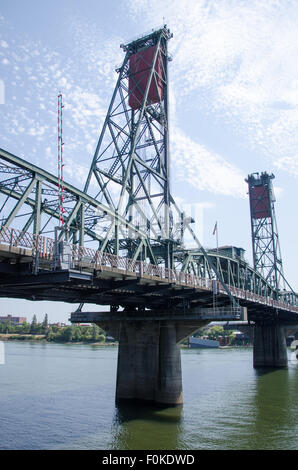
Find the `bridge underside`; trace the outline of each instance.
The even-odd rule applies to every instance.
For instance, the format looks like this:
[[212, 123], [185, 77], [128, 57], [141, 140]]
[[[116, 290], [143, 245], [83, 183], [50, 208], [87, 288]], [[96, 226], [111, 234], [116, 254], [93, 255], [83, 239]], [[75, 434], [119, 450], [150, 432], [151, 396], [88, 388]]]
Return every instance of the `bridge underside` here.
[[[96, 272], [92, 271], [69, 269], [52, 271], [48, 269], [40, 269], [37, 274], [32, 273], [32, 258], [23, 255], [21, 262], [9, 263], [0, 263], [0, 297], [23, 298], [21, 299], [40, 301], [61, 301], [71, 303], [86, 303], [119, 307], [129, 311], [141, 310], [155, 311], [161, 314], [167, 312], [180, 314], [188, 312], [204, 314], [204, 309], [209, 309], [207, 318], [211, 321], [219, 320], [239, 320], [242, 313], [232, 309], [229, 297], [223, 293], [218, 293], [215, 297], [210, 289], [177, 284], [166, 279], [162, 279], [144, 275], [140, 277], [133, 273], [125, 274], [116, 269], [112, 271], [103, 269]], [[247, 308], [247, 319], [251, 322], [265, 325], [271, 323], [288, 323], [295, 324], [297, 320], [297, 314], [286, 310], [282, 310], [243, 299], [239, 299], [240, 306]]]

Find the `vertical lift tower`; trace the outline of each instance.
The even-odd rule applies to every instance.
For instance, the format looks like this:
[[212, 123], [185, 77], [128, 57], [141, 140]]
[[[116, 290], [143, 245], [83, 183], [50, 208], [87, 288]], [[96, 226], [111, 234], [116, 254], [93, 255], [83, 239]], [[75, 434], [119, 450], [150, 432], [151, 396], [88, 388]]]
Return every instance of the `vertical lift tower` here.
[[[117, 69], [118, 78], [98, 142], [85, 186], [84, 191], [110, 207], [115, 216], [111, 220], [99, 249], [118, 255], [123, 255], [135, 260], [149, 259], [151, 263], [163, 265], [166, 269], [173, 266], [173, 240], [171, 236], [169, 157], [168, 86], [168, 57], [167, 44], [172, 35], [165, 26], [126, 45], [121, 45], [125, 55], [122, 65]], [[125, 321], [117, 322], [113, 320], [113, 313], [119, 306], [111, 306], [110, 320], [101, 326], [119, 341], [116, 394], [116, 400], [140, 400], [171, 404], [178, 404], [182, 402], [182, 385], [180, 351], [177, 345], [177, 331], [175, 322], [163, 322], [158, 319], [150, 321]], [[139, 229], [137, 236], [122, 222], [127, 220]], [[139, 314], [143, 315], [142, 310], [138, 309]]]
[[[133, 262], [137, 260], [149, 260], [153, 265], [172, 269], [177, 248], [183, 248], [183, 233], [188, 229], [204, 254], [203, 249], [175, 203], [170, 191], [168, 87], [168, 42], [172, 35], [165, 24], [161, 29], [156, 30], [121, 47], [125, 54], [122, 65], [116, 69], [118, 77], [85, 185], [84, 191], [107, 206], [110, 212], [102, 217], [103, 232], [99, 242], [99, 250], [130, 258]], [[174, 316], [167, 320], [161, 318], [161, 311], [150, 310], [150, 321], [146, 312], [146, 307], [144, 303], [128, 308], [121, 314], [123, 320], [117, 321], [119, 305], [111, 305], [108, 319], [96, 322], [119, 342], [116, 393], [116, 400], [139, 400], [170, 404], [182, 404], [182, 383], [180, 350], [177, 343], [204, 324], [206, 320], [177, 321]], [[232, 300], [232, 296], [218, 273], [218, 277]], [[169, 314], [172, 315], [172, 306], [168, 304]], [[135, 234], [127, 224], [136, 228]], [[100, 220], [95, 230], [100, 231]]]
[[264, 172], [260, 174], [255, 173], [248, 176], [247, 180], [249, 187], [249, 193], [251, 220], [253, 259], [254, 269], [258, 271], [278, 294], [284, 282], [284, 278], [279, 240], [276, 221], [274, 206], [275, 199], [272, 182], [275, 175]]
[[[134, 260], [148, 258], [153, 264], [162, 264], [166, 267], [171, 267], [173, 262], [171, 233], [169, 157], [168, 82], [168, 60], [167, 44], [172, 35], [165, 25], [164, 27], [125, 45], [120, 46], [126, 54], [122, 64], [117, 70], [118, 78], [98, 142], [85, 186], [84, 191], [109, 206], [116, 215], [111, 222], [100, 250], [108, 251], [114, 254], [128, 256]], [[143, 236], [136, 237], [120, 220], [128, 220], [133, 222]]]
[[[282, 286], [284, 290], [285, 284], [277, 227], [274, 206], [275, 199], [274, 195], [272, 182], [274, 175], [264, 172], [250, 174], [246, 180], [249, 189], [253, 258], [254, 269], [260, 273], [273, 289], [275, 299], [278, 300]], [[266, 366], [275, 367], [283, 367], [287, 365], [287, 354], [285, 336], [283, 327], [279, 322], [277, 309], [275, 315], [269, 324], [267, 319], [264, 323], [261, 319], [254, 327], [254, 367], [262, 367]]]

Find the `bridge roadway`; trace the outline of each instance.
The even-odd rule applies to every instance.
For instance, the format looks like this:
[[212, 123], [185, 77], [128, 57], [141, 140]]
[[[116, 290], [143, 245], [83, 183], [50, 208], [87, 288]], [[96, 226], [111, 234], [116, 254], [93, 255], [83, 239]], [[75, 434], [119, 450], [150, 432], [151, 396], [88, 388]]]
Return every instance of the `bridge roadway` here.
[[33, 300], [62, 301], [72, 303], [91, 303], [110, 306], [110, 311], [94, 312], [73, 312], [70, 319], [72, 323], [91, 322], [98, 324], [119, 341], [116, 400], [135, 399], [171, 404], [182, 404], [182, 385], [180, 352], [177, 343], [211, 321], [234, 320], [245, 320], [254, 325], [254, 366], [287, 366], [287, 355], [283, 329], [286, 324], [298, 324], [298, 307], [231, 286], [227, 286], [233, 296], [239, 303], [240, 307], [231, 304], [231, 300], [223, 286], [218, 282], [191, 274], [149, 264], [70, 244], [69, 254], [62, 257], [61, 267], [53, 270], [54, 240], [8, 228], [3, 226], [0, 232], [0, 296]]
[[[72, 244], [70, 268], [52, 270], [54, 239], [34, 235], [3, 227], [0, 233], [0, 273], [1, 297], [23, 298], [29, 300], [41, 300], [62, 301], [72, 303], [91, 303], [103, 305], [122, 306], [126, 311], [133, 310], [169, 311], [187, 316], [202, 309], [202, 318], [212, 320], [231, 319], [239, 320], [240, 311], [229, 307], [231, 303], [226, 291], [218, 281], [198, 277], [192, 274], [136, 261]], [[269, 298], [229, 285], [228, 289], [241, 306], [247, 308], [248, 321], [268, 322], [277, 318], [284, 322], [295, 322], [298, 318], [298, 306]], [[218, 294], [214, 296], [214, 288]], [[38, 251], [38, 260], [35, 252]], [[78, 312], [77, 319], [81, 318]], [[72, 320], [76, 318], [73, 313]]]

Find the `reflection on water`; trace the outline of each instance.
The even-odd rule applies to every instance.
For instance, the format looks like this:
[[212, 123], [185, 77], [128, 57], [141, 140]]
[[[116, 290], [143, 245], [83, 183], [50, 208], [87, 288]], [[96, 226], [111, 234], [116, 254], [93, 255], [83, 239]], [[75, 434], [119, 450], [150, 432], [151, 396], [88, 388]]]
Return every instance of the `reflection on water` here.
[[5, 347], [5, 364], [0, 366], [0, 449], [130, 449], [161, 450], [190, 449], [298, 449], [298, 361], [290, 360], [288, 369], [276, 369], [254, 370], [252, 364], [252, 349], [248, 348], [204, 350], [182, 350], [182, 362], [184, 405], [168, 408], [130, 404], [115, 405], [115, 395], [117, 356], [117, 349], [82, 345], [7, 343]]
[[295, 350], [297, 351], [291, 353], [289, 359], [290, 361], [298, 364], [298, 350]]
[[146, 449], [150, 441], [150, 449], [160, 450], [165, 449], [177, 449], [179, 441], [182, 406], [165, 408], [161, 407], [157, 408], [151, 405], [116, 404], [112, 430], [112, 439], [108, 448], [115, 449]]
[[[255, 409], [255, 418], [252, 423], [250, 435], [247, 445], [248, 448], [269, 449], [279, 449], [284, 447], [284, 438], [289, 428], [296, 423], [291, 423], [292, 419], [291, 401], [289, 394], [289, 370], [284, 368], [280, 369], [273, 369], [269, 368], [255, 370], [256, 380], [256, 392], [252, 404]], [[288, 445], [295, 445], [295, 438], [292, 443], [288, 441]]]

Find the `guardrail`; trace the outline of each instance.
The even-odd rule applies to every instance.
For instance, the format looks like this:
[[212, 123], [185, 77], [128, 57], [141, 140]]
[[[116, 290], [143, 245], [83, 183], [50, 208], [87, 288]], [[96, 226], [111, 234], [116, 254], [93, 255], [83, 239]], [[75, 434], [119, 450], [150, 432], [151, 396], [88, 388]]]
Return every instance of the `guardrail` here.
[[[192, 274], [179, 271], [161, 266], [158, 266], [141, 261], [135, 261], [129, 258], [123, 257], [76, 245], [71, 245], [73, 264], [80, 269], [84, 267], [89, 267], [98, 270], [102, 270], [107, 268], [112, 271], [117, 270], [127, 274], [132, 273], [136, 274], [140, 277], [147, 277], [160, 279], [194, 288], [196, 287], [212, 291], [214, 287], [212, 280], [207, 278], [201, 278]], [[31, 250], [34, 258], [37, 252], [40, 259], [52, 260], [54, 252], [54, 240], [50, 238], [40, 235], [36, 235], [3, 226], [0, 231], [0, 243], [7, 245], [11, 248], [23, 248]], [[276, 308], [293, 312], [298, 313], [298, 307], [287, 303], [278, 301], [271, 298], [262, 296], [258, 294], [229, 285], [227, 286], [232, 295], [238, 299], [246, 300]], [[226, 292], [220, 282], [216, 281], [217, 292], [226, 295]]]

